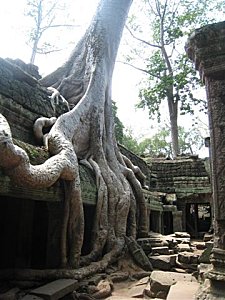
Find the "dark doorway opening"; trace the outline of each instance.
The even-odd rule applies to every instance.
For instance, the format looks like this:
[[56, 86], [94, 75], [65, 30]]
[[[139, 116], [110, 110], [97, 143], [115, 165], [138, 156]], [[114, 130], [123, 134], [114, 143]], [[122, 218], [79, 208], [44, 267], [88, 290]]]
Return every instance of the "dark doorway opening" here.
[[163, 233], [167, 235], [168, 234], [174, 233], [173, 232], [173, 216], [171, 211], [164, 211], [163, 214], [163, 225], [164, 231]]
[[204, 204], [194, 203], [187, 204], [186, 215], [186, 230], [189, 234], [190, 232], [191, 237], [198, 238], [202, 238], [204, 234], [210, 230], [211, 222], [211, 208], [209, 203]]
[[48, 212], [46, 202], [27, 200], [29, 199], [21, 199], [1, 196], [0, 199], [0, 263], [0, 269], [11, 268], [44, 268], [46, 259], [47, 234], [48, 230]]
[[48, 225], [48, 210], [47, 203], [43, 201], [35, 201], [34, 208], [33, 227], [32, 238], [32, 242], [31, 267], [34, 268], [45, 268], [46, 266], [47, 243]]
[[94, 220], [96, 208], [95, 205], [90, 205], [84, 204], [84, 208], [83, 206], [84, 212], [84, 220], [85, 224], [84, 233], [84, 240], [81, 253], [83, 254], [81, 255], [86, 255], [90, 253], [92, 247], [91, 240], [92, 242], [92, 237], [94, 224]]

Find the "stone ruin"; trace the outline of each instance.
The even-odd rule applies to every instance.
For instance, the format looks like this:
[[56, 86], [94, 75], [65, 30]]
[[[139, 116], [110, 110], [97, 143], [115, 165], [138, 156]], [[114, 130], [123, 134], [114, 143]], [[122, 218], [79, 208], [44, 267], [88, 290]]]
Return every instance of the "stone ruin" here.
[[[224, 198], [225, 186], [224, 182], [225, 150], [223, 134], [225, 113], [224, 98], [225, 62], [225, 22], [210, 25], [196, 31], [187, 44], [188, 55], [194, 62], [206, 86], [209, 110], [211, 145], [211, 158], [212, 188], [206, 162], [197, 157], [181, 158], [177, 160], [154, 159], [143, 161], [121, 146], [121, 151], [140, 167], [147, 177], [148, 188], [144, 189], [149, 217], [149, 239], [138, 239], [138, 244], [148, 257], [154, 269], [162, 270], [148, 273], [148, 280], [137, 283], [144, 286], [142, 296], [157, 297], [163, 299], [174, 299], [176, 285], [182, 290], [182, 284], [196, 292], [198, 286], [196, 276], [204, 282], [198, 294], [198, 299], [224, 299], [225, 291], [224, 287], [225, 275], [225, 219]], [[42, 190], [23, 188], [12, 184], [0, 169], [0, 230], [1, 234], [0, 263], [0, 282], [10, 281], [19, 282], [13, 270], [34, 268], [43, 269], [57, 268], [58, 263], [58, 247], [60, 222], [62, 209], [63, 188], [60, 182], [50, 188]], [[33, 139], [33, 122], [40, 116], [53, 117], [64, 113], [67, 108], [61, 103], [56, 108], [50, 103], [48, 91], [39, 85], [37, 69], [18, 60], [14, 61], [0, 59], [0, 112], [8, 119], [15, 142], [27, 151], [32, 163], [37, 164], [46, 160], [48, 153]], [[94, 299], [107, 297], [98, 296], [97, 287], [106, 278], [104, 273], [79, 284], [73, 281], [62, 281], [32, 290], [30, 294], [39, 299], [59, 299], [78, 288], [85, 288], [93, 291], [95, 285]], [[82, 165], [80, 167], [85, 218], [85, 242], [82, 250], [83, 254], [88, 253], [92, 224], [96, 201], [96, 190], [93, 174]], [[212, 229], [214, 230], [214, 242], [210, 242], [211, 236], [206, 234], [204, 242], [191, 242], [190, 237], [201, 238]], [[127, 279], [129, 274], [119, 274], [111, 271], [110, 280], [115, 283], [120, 278]], [[0, 299], [7, 299], [10, 293], [1, 289]], [[9, 299], [17, 299], [18, 290], [10, 292], [15, 296]], [[55, 295], [46, 296], [52, 288]], [[204, 249], [204, 256], [197, 252]], [[212, 259], [208, 260], [212, 250]], [[29, 295], [22, 299], [31, 299]], [[201, 262], [206, 264], [198, 266]]]

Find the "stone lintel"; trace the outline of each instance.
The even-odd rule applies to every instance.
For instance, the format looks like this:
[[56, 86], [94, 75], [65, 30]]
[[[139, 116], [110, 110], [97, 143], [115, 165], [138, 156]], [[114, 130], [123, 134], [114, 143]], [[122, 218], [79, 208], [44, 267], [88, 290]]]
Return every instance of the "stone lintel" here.
[[185, 47], [187, 54], [191, 60], [195, 63], [195, 68], [199, 71], [202, 81], [206, 77], [210, 77], [218, 79], [225, 79], [225, 26], [225, 22], [218, 22], [220, 23], [211, 24], [195, 30], [188, 40]]

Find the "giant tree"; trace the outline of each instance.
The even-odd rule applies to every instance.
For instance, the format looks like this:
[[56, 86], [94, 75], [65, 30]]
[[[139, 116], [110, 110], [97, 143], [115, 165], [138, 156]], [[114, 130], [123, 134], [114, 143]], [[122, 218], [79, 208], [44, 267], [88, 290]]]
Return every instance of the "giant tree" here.
[[139, 107], [148, 107], [150, 119], [155, 115], [160, 116], [160, 107], [164, 100], [168, 108], [173, 152], [174, 158], [179, 152], [178, 131], [178, 119], [179, 113], [194, 113], [193, 105], [200, 105], [199, 109], [203, 111], [206, 105], [206, 101], [200, 97], [196, 97], [193, 90], [199, 87], [200, 80], [197, 78], [196, 73], [190, 62], [187, 58], [184, 47], [188, 34], [194, 30], [194, 28], [199, 27], [212, 20], [220, 17], [217, 13], [218, 5], [223, 3], [221, 1], [195, 0], [196, 1], [178, 0], [144, 0], [138, 3], [140, 10], [136, 9], [129, 22], [128, 29], [137, 42], [136, 46], [132, 45], [132, 51], [127, 57], [127, 63], [146, 74], [146, 79], [142, 82], [140, 90], [140, 98]]
[[[27, 154], [20, 148], [14, 145], [7, 121], [1, 114], [0, 123], [0, 164], [14, 182], [35, 187], [49, 187], [60, 178], [65, 182], [65, 197], [64, 218], [62, 224], [61, 255], [61, 266], [79, 267], [84, 227], [84, 220], [80, 187], [79, 168], [78, 161], [88, 166], [95, 174], [98, 189], [96, 213], [92, 244], [92, 250], [86, 257], [82, 258], [82, 265], [89, 265], [76, 274], [81, 277], [103, 269], [111, 262], [117, 259], [125, 244], [124, 236], [145, 236], [147, 232], [146, 207], [141, 185], [144, 180], [144, 176], [137, 167], [134, 167], [130, 161], [120, 153], [115, 140], [111, 93], [111, 85], [113, 69], [122, 32], [129, 8], [132, 0], [101, 0], [90, 26], [83, 37], [77, 45], [68, 60], [59, 68], [51, 74], [41, 80], [42, 85], [55, 87], [69, 102], [71, 110], [58, 118], [48, 134], [48, 147], [51, 157], [43, 164], [34, 166], [30, 164]], [[91, 263], [100, 259], [102, 258], [101, 262]]]

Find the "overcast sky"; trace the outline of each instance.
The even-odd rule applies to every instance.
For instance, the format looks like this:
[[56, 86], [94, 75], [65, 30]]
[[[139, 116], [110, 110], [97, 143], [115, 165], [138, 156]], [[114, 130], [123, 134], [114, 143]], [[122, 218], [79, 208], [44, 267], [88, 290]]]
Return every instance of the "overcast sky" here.
[[[125, 126], [131, 128], [135, 136], [139, 137], [143, 135], [149, 135], [150, 131], [150, 124], [147, 111], [137, 110], [135, 109], [135, 105], [138, 101], [138, 84], [141, 79], [142, 75], [140, 72], [120, 63], [116, 63], [113, 79], [113, 87], [112, 91], [113, 100], [117, 102], [118, 108], [118, 115]], [[26, 44], [27, 38], [26, 34], [28, 29], [31, 24], [29, 18], [24, 16], [26, 0], [8, 0], [3, 2], [2, 0], [0, 14], [0, 34], [1, 38], [0, 57], [20, 58], [26, 62], [29, 62], [31, 51], [30, 47]], [[95, 11], [98, 1], [99, 0], [72, 0], [74, 17], [78, 24], [83, 25], [80, 27], [75, 29], [71, 34], [75, 33], [74, 40], [78, 40], [84, 31], [85, 25], [88, 25]], [[38, 57], [35, 63], [39, 66], [40, 73], [43, 75], [52, 71], [63, 63], [68, 56], [73, 46], [71, 44], [70, 47], [60, 53], [47, 55], [42, 55]], [[60, 38], [64, 38], [63, 34]]]

